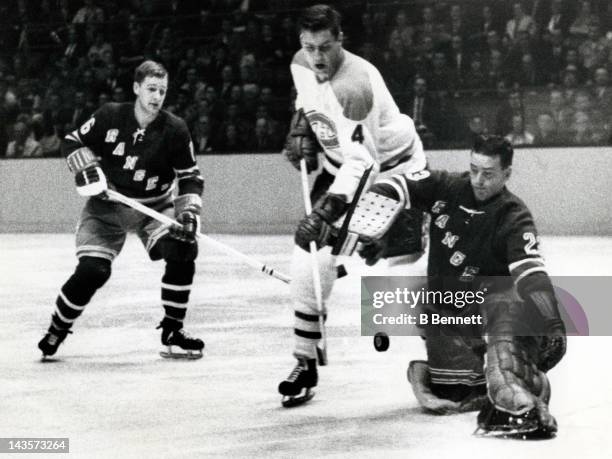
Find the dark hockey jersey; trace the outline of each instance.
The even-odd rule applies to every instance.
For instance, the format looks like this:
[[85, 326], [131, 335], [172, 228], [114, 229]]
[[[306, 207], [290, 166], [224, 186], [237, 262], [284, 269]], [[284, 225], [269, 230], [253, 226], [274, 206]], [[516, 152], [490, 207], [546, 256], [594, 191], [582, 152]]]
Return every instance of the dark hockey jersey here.
[[[478, 202], [473, 195], [468, 172], [460, 174], [452, 174], [441, 171], [423, 171], [411, 176], [404, 176], [408, 191], [408, 198], [412, 207], [419, 208], [431, 214], [430, 247], [428, 266], [428, 275], [430, 282], [444, 288], [461, 287], [479, 278], [479, 283], [485, 280], [483, 276], [503, 276], [512, 286], [512, 280], [517, 284], [530, 273], [545, 271], [544, 264], [538, 249], [538, 237], [532, 215], [523, 201], [505, 188], [497, 195], [484, 202]], [[505, 289], [504, 280], [499, 277], [494, 285]]]
[[89, 147], [97, 157], [110, 185], [121, 193], [144, 202], [151, 202], [167, 196], [171, 193], [178, 177], [178, 195], [195, 194], [201, 196], [203, 189], [203, 181], [195, 159], [193, 147], [188, 128], [183, 120], [163, 110], [159, 114], [156, 119], [145, 128], [140, 127], [134, 115], [134, 103], [107, 103], [95, 112], [92, 117], [76, 130], [67, 134], [61, 147], [65, 156], [84, 146]]

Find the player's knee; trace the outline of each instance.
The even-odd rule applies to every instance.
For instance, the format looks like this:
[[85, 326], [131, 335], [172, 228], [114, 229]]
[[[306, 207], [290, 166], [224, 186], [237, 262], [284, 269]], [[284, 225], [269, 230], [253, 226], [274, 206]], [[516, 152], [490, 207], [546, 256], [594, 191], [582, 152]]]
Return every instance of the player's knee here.
[[168, 237], [159, 241], [158, 245], [159, 245], [158, 249], [163, 259], [167, 262], [172, 263], [192, 262], [198, 257], [198, 246], [197, 242], [189, 242], [181, 241]]
[[100, 288], [110, 278], [111, 272], [111, 264], [110, 260], [98, 257], [93, 257], [85, 256], [80, 258], [76, 270], [75, 275], [83, 284], [93, 286], [91, 287]]

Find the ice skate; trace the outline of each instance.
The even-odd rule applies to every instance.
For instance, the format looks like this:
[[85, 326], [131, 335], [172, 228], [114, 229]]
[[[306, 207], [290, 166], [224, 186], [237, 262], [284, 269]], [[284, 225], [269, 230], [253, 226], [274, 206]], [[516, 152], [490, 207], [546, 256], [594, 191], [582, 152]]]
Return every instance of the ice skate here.
[[287, 378], [287, 379], [281, 382], [278, 387], [279, 393], [283, 395], [282, 402], [282, 406], [287, 408], [301, 405], [312, 399], [315, 394], [311, 389], [317, 385], [318, 377], [315, 359], [298, 359], [298, 363]]
[[67, 334], [72, 333], [71, 331], [67, 330], [57, 330], [54, 328], [50, 328], [43, 338], [39, 341], [38, 348], [42, 351], [43, 355], [42, 359], [43, 361], [47, 360], [47, 357], [53, 356], [56, 352], [61, 343], [65, 340]]
[[475, 436], [526, 440], [531, 439], [547, 439], [555, 437], [557, 429], [556, 421], [548, 412], [540, 414], [537, 407], [521, 415], [515, 415], [496, 409], [489, 401], [486, 406], [481, 410], [477, 418], [478, 426], [474, 433]]
[[157, 328], [162, 328], [162, 334], [161, 338], [162, 344], [167, 347], [159, 353], [161, 357], [172, 359], [187, 359], [191, 360], [203, 357], [202, 349], [204, 348], [204, 342], [200, 339], [190, 336], [182, 327], [182, 323], [172, 320], [164, 319]]

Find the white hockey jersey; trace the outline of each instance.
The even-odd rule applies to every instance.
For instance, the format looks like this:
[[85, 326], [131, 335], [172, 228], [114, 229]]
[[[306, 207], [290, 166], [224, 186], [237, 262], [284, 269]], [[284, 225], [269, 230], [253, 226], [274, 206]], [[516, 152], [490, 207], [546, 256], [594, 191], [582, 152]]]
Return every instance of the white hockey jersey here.
[[328, 192], [344, 196], [351, 201], [364, 171], [374, 164], [372, 176], [393, 169], [395, 173], [420, 171], [427, 165], [422, 143], [410, 118], [400, 112], [377, 69], [367, 61], [345, 50], [343, 62], [330, 80], [320, 83], [308, 65], [304, 53], [301, 49], [295, 54], [291, 66], [291, 72], [297, 92], [296, 109], [302, 108], [324, 151], [323, 168], [336, 177]]

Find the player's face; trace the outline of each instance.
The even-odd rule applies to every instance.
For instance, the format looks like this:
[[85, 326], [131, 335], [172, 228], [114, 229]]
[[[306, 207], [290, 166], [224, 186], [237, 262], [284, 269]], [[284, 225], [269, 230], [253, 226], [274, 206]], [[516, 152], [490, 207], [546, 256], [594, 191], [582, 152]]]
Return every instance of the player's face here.
[[318, 80], [321, 82], [329, 80], [333, 75], [341, 63], [342, 55], [342, 37], [335, 38], [330, 29], [315, 32], [304, 30], [300, 36], [300, 41], [309, 65], [314, 72]]
[[146, 113], [156, 115], [161, 109], [166, 96], [168, 83], [167, 75], [162, 78], [147, 76], [141, 83], [135, 82], [134, 85], [134, 92], [137, 97], [136, 104]]
[[496, 195], [502, 190], [510, 175], [511, 171], [511, 167], [502, 168], [499, 156], [489, 156], [474, 152], [471, 154], [470, 175], [470, 179], [474, 195], [477, 201], [484, 201]]

